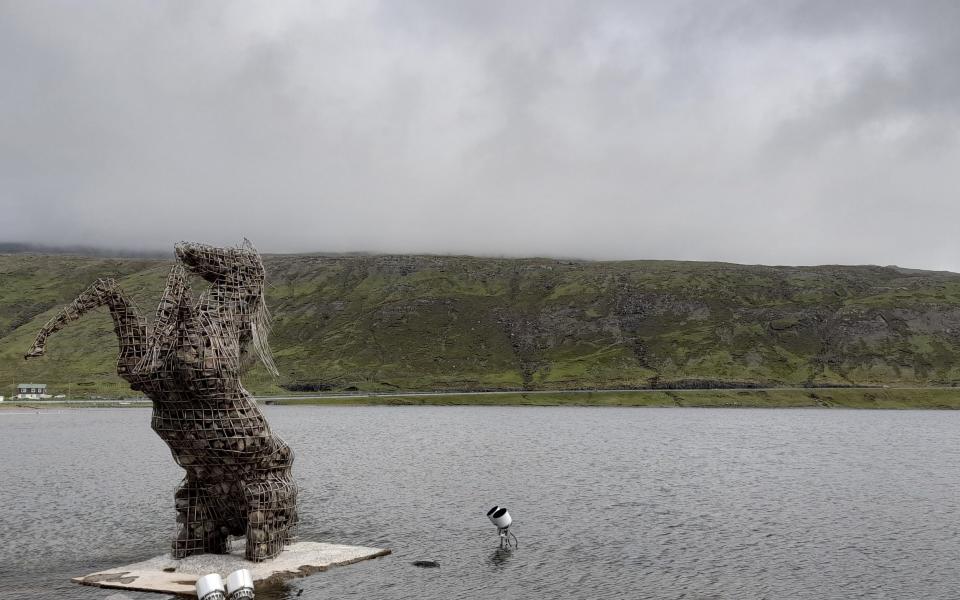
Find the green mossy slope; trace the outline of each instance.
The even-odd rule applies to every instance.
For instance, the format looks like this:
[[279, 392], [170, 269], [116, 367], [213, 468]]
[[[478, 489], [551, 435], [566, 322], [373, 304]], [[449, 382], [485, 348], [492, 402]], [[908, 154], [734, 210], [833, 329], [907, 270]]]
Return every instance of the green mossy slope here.
[[[276, 318], [272, 342], [282, 377], [273, 381], [258, 367], [244, 381], [258, 393], [319, 390], [438, 390], [765, 386], [839, 385], [950, 386], [960, 381], [960, 275], [869, 266], [778, 267], [670, 261], [591, 262], [537, 259], [407, 256], [336, 257], [287, 255], [267, 257], [269, 305]], [[127, 390], [113, 372], [116, 346], [109, 317], [103, 309], [51, 338], [48, 357], [27, 362], [21, 356], [45, 320], [98, 277], [117, 277], [148, 315], [156, 305], [170, 261], [27, 255], [0, 255], [0, 394], [10, 392], [15, 382], [47, 382], [54, 393], [116, 395]]]

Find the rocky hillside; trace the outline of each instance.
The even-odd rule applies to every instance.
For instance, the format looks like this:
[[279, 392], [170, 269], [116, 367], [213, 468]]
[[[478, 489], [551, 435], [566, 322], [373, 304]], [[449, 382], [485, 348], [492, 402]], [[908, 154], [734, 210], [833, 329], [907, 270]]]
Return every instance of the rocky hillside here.
[[[282, 376], [276, 381], [255, 369], [246, 380], [248, 387], [263, 392], [323, 390], [528, 389], [864, 384], [956, 385], [960, 380], [960, 275], [868, 266], [777, 267], [666, 261], [586, 262], [560, 260], [413, 256], [323, 256], [285, 255], [267, 257], [269, 304], [276, 318], [272, 342]], [[113, 371], [116, 346], [107, 312], [90, 316], [51, 339], [48, 357], [25, 363], [21, 355], [51, 313], [101, 276], [119, 277], [147, 314], [155, 307], [170, 261], [11, 254], [0, 256], [0, 393], [8, 393], [16, 381], [47, 382], [56, 393], [115, 393], [125, 390]]]

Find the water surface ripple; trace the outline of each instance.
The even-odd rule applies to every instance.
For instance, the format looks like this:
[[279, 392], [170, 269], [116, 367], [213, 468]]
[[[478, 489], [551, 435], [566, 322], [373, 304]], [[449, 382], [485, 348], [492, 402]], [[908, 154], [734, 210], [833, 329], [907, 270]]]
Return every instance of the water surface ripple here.
[[[258, 600], [299, 598], [438, 599], [466, 598], [835, 599], [867, 598], [918, 599], [957, 598], [960, 583], [960, 413], [815, 410], [467, 407], [270, 407], [265, 410], [274, 428], [298, 452], [294, 470], [302, 489], [303, 539], [392, 548], [393, 556], [336, 569], [257, 593]], [[106, 599], [114, 592], [70, 584], [68, 578], [158, 555], [173, 534], [172, 494], [181, 472], [150, 428], [147, 409], [83, 410], [23, 414], [0, 410], [0, 580], [0, 598]], [[496, 531], [484, 516], [494, 503], [508, 506], [521, 547], [513, 552], [498, 552]], [[414, 560], [439, 560], [440, 569], [418, 569]], [[157, 598], [147, 594], [126, 593], [126, 598]]]

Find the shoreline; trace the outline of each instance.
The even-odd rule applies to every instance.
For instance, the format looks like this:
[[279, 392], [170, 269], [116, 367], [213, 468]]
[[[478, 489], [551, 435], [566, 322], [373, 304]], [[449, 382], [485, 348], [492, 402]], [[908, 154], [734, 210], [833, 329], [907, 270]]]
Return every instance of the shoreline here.
[[[960, 388], [765, 388], [758, 389], [625, 390], [591, 391], [577, 390], [561, 391], [445, 392], [371, 393], [260, 397], [256, 398], [261, 405], [280, 406], [465, 406], [584, 406], [723, 408], [826, 408], [916, 410], [960, 410]], [[89, 400], [77, 399], [66, 401], [6, 401], [0, 404], [0, 410], [40, 411], [54, 409], [107, 408], [147, 408], [152, 405], [147, 399]]]

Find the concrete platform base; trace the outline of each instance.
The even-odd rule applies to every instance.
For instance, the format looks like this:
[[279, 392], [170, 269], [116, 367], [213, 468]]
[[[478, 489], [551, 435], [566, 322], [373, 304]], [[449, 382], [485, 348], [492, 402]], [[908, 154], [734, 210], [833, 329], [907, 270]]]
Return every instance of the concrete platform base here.
[[77, 583], [105, 588], [195, 596], [195, 582], [200, 576], [216, 572], [225, 578], [232, 571], [243, 568], [251, 570], [255, 584], [280, 582], [326, 570], [330, 567], [345, 565], [390, 554], [391, 550], [311, 542], [300, 542], [289, 545], [277, 558], [258, 563], [246, 561], [242, 544], [225, 555], [208, 554], [197, 555], [178, 560], [166, 555], [155, 557], [144, 561], [73, 579]]

